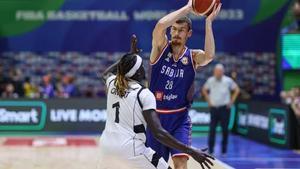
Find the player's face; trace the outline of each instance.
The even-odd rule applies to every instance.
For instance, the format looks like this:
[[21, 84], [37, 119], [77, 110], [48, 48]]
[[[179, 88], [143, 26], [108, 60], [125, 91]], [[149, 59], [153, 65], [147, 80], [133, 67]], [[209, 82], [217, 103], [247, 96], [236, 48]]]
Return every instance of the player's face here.
[[189, 30], [188, 24], [186, 23], [179, 23], [181, 24], [176, 23], [171, 26], [171, 32], [170, 30], [171, 36], [171, 43], [174, 45], [179, 45], [177, 46], [184, 45], [185, 45], [186, 42], [189, 37], [191, 37], [192, 33], [192, 30]]

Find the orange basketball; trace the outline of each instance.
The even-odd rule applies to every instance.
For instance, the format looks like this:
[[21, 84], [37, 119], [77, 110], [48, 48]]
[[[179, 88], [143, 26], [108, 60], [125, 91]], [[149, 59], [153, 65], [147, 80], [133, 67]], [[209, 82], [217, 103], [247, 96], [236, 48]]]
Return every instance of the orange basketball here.
[[220, 0], [193, 0], [193, 11], [198, 15], [205, 16], [209, 16], [213, 10], [214, 5], [217, 3], [217, 4], [220, 3]]

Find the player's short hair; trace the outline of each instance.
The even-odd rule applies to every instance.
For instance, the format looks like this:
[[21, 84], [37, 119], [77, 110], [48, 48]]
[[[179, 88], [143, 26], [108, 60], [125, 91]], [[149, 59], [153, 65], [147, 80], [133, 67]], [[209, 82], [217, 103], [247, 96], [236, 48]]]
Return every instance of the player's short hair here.
[[186, 23], [187, 23], [188, 27], [188, 30], [191, 30], [192, 28], [192, 22], [190, 18], [186, 16], [179, 18], [176, 22], [177, 24]]

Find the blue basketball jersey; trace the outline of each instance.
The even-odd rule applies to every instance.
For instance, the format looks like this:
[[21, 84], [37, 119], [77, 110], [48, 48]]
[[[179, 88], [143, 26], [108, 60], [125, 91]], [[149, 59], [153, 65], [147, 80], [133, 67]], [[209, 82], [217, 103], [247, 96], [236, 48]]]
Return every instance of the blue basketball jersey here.
[[154, 93], [157, 103], [157, 109], [161, 111], [161, 113], [168, 113], [173, 110], [183, 110], [189, 107], [192, 100], [193, 90], [194, 84], [195, 72], [194, 65], [192, 57], [191, 50], [186, 47], [185, 50], [178, 60], [179, 61], [175, 61], [172, 52], [171, 46], [169, 43], [164, 49], [162, 53], [157, 60], [153, 63], [151, 63], [151, 76], [150, 85], [149, 89]]

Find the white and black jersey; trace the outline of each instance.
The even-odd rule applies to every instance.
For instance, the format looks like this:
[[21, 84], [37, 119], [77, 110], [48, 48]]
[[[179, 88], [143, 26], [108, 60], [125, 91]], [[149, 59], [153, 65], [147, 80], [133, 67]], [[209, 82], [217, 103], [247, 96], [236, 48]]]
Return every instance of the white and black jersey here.
[[145, 88], [135, 81], [129, 81], [129, 88], [126, 92], [125, 96], [121, 98], [117, 93], [115, 85], [114, 85], [116, 76], [112, 75], [106, 80], [107, 94], [107, 119], [105, 128], [100, 139], [100, 149], [102, 156], [102, 160], [100, 168], [107, 169], [114, 169], [117, 167], [124, 167], [124, 164], [110, 163], [106, 157], [113, 157], [122, 160], [130, 166], [130, 168], [143, 169], [168, 169], [169, 167], [167, 163], [155, 153], [152, 149], [145, 146], [146, 140], [146, 136], [145, 134], [147, 125], [143, 116], [142, 111], [147, 110], [156, 109], [156, 101], [154, 96], [149, 89]]

